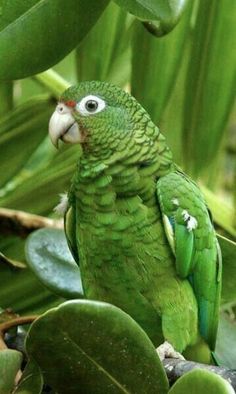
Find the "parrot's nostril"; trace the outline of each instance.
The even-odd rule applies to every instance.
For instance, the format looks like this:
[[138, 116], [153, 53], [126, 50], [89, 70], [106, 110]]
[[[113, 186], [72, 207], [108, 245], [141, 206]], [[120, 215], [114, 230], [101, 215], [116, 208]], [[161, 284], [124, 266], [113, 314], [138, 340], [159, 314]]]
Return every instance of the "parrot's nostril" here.
[[56, 109], [58, 113], [63, 114], [69, 113], [70, 112], [69, 108], [68, 108], [63, 104], [58, 104]]
[[72, 106], [71, 102], [67, 102], [71, 105], [69, 106], [68, 107], [67, 103], [58, 103], [57, 108], [56, 106], [56, 111], [61, 114], [70, 114], [72, 110], [73, 107]]

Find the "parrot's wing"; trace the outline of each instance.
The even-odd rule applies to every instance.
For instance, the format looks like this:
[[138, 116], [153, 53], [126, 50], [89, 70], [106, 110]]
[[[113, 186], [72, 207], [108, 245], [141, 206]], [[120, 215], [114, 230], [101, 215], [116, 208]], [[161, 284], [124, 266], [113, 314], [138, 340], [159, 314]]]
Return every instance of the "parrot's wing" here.
[[177, 274], [182, 278], [187, 278], [192, 286], [198, 303], [199, 311], [199, 315], [200, 333], [207, 342], [212, 350], [214, 350], [218, 323], [221, 288], [221, 254], [209, 213], [202, 195], [198, 187], [187, 176], [180, 172], [176, 171], [160, 178], [157, 182], [157, 194], [160, 207], [162, 214], [166, 235], [176, 260], [176, 266]]

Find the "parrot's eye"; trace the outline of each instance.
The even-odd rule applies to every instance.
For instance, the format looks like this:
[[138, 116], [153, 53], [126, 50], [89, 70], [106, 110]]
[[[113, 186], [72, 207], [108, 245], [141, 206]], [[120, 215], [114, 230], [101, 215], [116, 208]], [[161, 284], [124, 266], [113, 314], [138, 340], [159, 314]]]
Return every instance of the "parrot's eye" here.
[[84, 97], [81, 101], [77, 103], [76, 108], [77, 111], [81, 114], [86, 116], [91, 115], [97, 113], [101, 111], [105, 108], [106, 105], [104, 100], [99, 97], [93, 95], [89, 95], [89, 96]]
[[94, 100], [88, 100], [85, 104], [85, 108], [86, 108], [88, 112], [95, 112], [98, 107], [98, 102]]

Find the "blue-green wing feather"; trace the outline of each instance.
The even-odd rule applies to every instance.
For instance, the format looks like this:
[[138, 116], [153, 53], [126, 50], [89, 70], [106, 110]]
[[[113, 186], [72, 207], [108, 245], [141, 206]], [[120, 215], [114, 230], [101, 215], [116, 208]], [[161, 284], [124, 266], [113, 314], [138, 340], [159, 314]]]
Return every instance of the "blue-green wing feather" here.
[[199, 313], [199, 327], [201, 335], [208, 343], [212, 350], [215, 346], [218, 322], [221, 287], [221, 256], [214, 229], [203, 197], [196, 184], [186, 177], [183, 173], [177, 171], [160, 178], [157, 182], [157, 192], [158, 200], [162, 214], [165, 231], [171, 247], [176, 259], [176, 270], [178, 275], [183, 278], [188, 278], [193, 288], [198, 303]]

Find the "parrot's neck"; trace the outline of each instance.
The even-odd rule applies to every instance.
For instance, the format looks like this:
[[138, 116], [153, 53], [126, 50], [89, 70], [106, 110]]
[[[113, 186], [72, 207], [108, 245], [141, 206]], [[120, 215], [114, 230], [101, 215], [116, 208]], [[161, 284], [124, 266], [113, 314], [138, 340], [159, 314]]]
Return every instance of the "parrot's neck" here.
[[140, 173], [140, 176], [152, 175], [156, 175], [156, 177], [162, 176], [174, 170], [174, 164], [172, 158], [172, 154], [166, 143], [164, 136], [160, 132], [158, 128], [152, 123], [152, 128], [150, 127], [152, 134], [144, 134], [139, 136], [135, 135], [135, 139], [131, 139], [127, 138], [122, 140], [119, 144], [118, 148], [114, 152], [106, 150], [104, 154], [102, 150], [94, 152], [89, 150], [84, 149], [81, 157], [78, 163], [78, 170], [79, 178], [82, 182], [84, 179], [93, 179], [105, 173], [110, 174], [119, 174], [119, 177], [122, 177], [122, 171], [134, 168]]
[[102, 188], [101, 192], [105, 194], [111, 192], [118, 196], [124, 197], [127, 196], [129, 197], [137, 195], [141, 197], [145, 195], [147, 190], [154, 196], [156, 187], [156, 180], [160, 177], [167, 174], [175, 169], [172, 159], [172, 155], [166, 144], [163, 136], [159, 133], [157, 140], [149, 145], [143, 145], [140, 150], [134, 151], [132, 155], [127, 156], [127, 154], [122, 156], [123, 152], [115, 154], [107, 159], [102, 160], [90, 154], [82, 155], [78, 164], [78, 170], [73, 179], [72, 193], [78, 197], [88, 193], [89, 188], [94, 189], [94, 196], [93, 200], [95, 201], [97, 197], [97, 189]]

